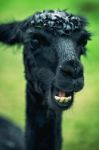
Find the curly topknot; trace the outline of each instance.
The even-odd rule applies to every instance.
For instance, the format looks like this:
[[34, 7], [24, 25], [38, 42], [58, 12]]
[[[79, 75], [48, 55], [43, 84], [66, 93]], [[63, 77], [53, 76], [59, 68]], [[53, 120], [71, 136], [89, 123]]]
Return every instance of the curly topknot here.
[[70, 14], [63, 10], [64, 11], [58, 10], [46, 10], [44, 11], [38, 12], [33, 15], [31, 19], [31, 26], [32, 26], [36, 28], [43, 29], [47, 31], [51, 31], [50, 32], [55, 34], [57, 33], [61, 35], [65, 34], [67, 35], [71, 34], [74, 30], [75, 31], [82, 29], [86, 24], [86, 20], [84, 18]]

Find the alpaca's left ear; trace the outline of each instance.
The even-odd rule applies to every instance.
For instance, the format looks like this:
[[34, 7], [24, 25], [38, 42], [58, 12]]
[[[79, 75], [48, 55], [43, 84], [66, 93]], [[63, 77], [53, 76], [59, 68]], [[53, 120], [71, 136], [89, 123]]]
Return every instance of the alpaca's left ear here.
[[22, 44], [23, 42], [23, 31], [21, 30], [22, 22], [11, 22], [13, 23], [1, 24], [0, 25], [0, 42], [10, 45], [18, 44]]

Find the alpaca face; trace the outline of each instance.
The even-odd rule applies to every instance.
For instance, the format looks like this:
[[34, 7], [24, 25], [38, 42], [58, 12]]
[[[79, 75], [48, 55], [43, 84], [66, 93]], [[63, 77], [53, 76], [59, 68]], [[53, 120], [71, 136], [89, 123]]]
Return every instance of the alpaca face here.
[[[89, 34], [85, 31], [74, 32], [73, 34], [68, 36], [66, 35], [63, 36], [57, 35], [56, 36], [46, 32], [32, 29], [27, 32], [27, 38], [25, 46], [24, 55], [24, 60], [26, 64], [26, 68], [27, 70], [27, 64], [28, 66], [28, 70], [30, 70], [29, 75], [26, 69], [26, 77], [30, 76], [30, 72], [34, 73], [37, 72], [37, 75], [34, 77], [31, 76], [31, 80], [35, 86], [34, 87], [35, 90], [42, 95], [44, 99], [50, 107], [54, 109], [63, 110], [68, 108], [72, 105], [73, 101], [74, 93], [79, 91], [83, 88], [84, 84], [83, 67], [81, 61], [80, 62], [81, 55], [85, 54], [86, 50], [85, 47], [89, 38]], [[38, 81], [33, 78], [37, 78], [37, 76], [38, 76], [40, 80]]]
[[48, 10], [36, 13], [29, 18], [21, 22], [16, 22], [5, 24], [0, 24], [0, 41], [7, 44], [11, 45], [18, 44], [24, 44], [24, 62], [26, 79], [31, 88], [31, 92], [39, 93], [38, 94], [43, 97], [41, 103], [46, 103], [50, 107], [56, 110], [61, 110], [68, 109], [72, 105], [73, 101], [74, 93], [79, 91], [83, 88], [84, 84], [83, 67], [80, 60], [81, 55], [85, 54], [87, 41], [90, 39], [90, 34], [85, 30], [86, 22], [84, 18], [70, 14], [64, 11], [56, 10]]

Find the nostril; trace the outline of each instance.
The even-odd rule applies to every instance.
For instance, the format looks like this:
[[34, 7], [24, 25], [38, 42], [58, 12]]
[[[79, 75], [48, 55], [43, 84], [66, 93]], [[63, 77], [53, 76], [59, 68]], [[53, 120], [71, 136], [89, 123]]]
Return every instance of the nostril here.
[[67, 77], [73, 77], [71, 78], [76, 79], [82, 77], [83, 77], [83, 68], [82, 64], [78, 61], [70, 60], [72, 61], [65, 61], [61, 66], [60, 64], [59, 69], [60, 73], [63, 73], [61, 74]]
[[64, 68], [63, 69], [61, 66], [60, 71], [64, 76], [71, 76], [72, 78], [73, 74], [73, 69], [68, 67]]
[[62, 75], [74, 78], [75, 79], [82, 77], [83, 77], [83, 69], [79, 69], [75, 68], [77, 69], [66, 67], [67, 68], [62, 68], [61, 66], [60, 71], [62, 74]]

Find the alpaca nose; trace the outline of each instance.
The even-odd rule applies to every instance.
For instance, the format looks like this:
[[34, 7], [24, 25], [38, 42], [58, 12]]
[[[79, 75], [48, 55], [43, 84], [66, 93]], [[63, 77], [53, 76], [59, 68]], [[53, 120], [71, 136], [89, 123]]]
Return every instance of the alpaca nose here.
[[69, 61], [65, 61], [61, 64], [63, 65], [60, 65], [60, 70], [64, 75], [69, 76], [70, 76], [75, 79], [82, 77], [83, 77], [83, 67], [79, 60], [67, 60]]

